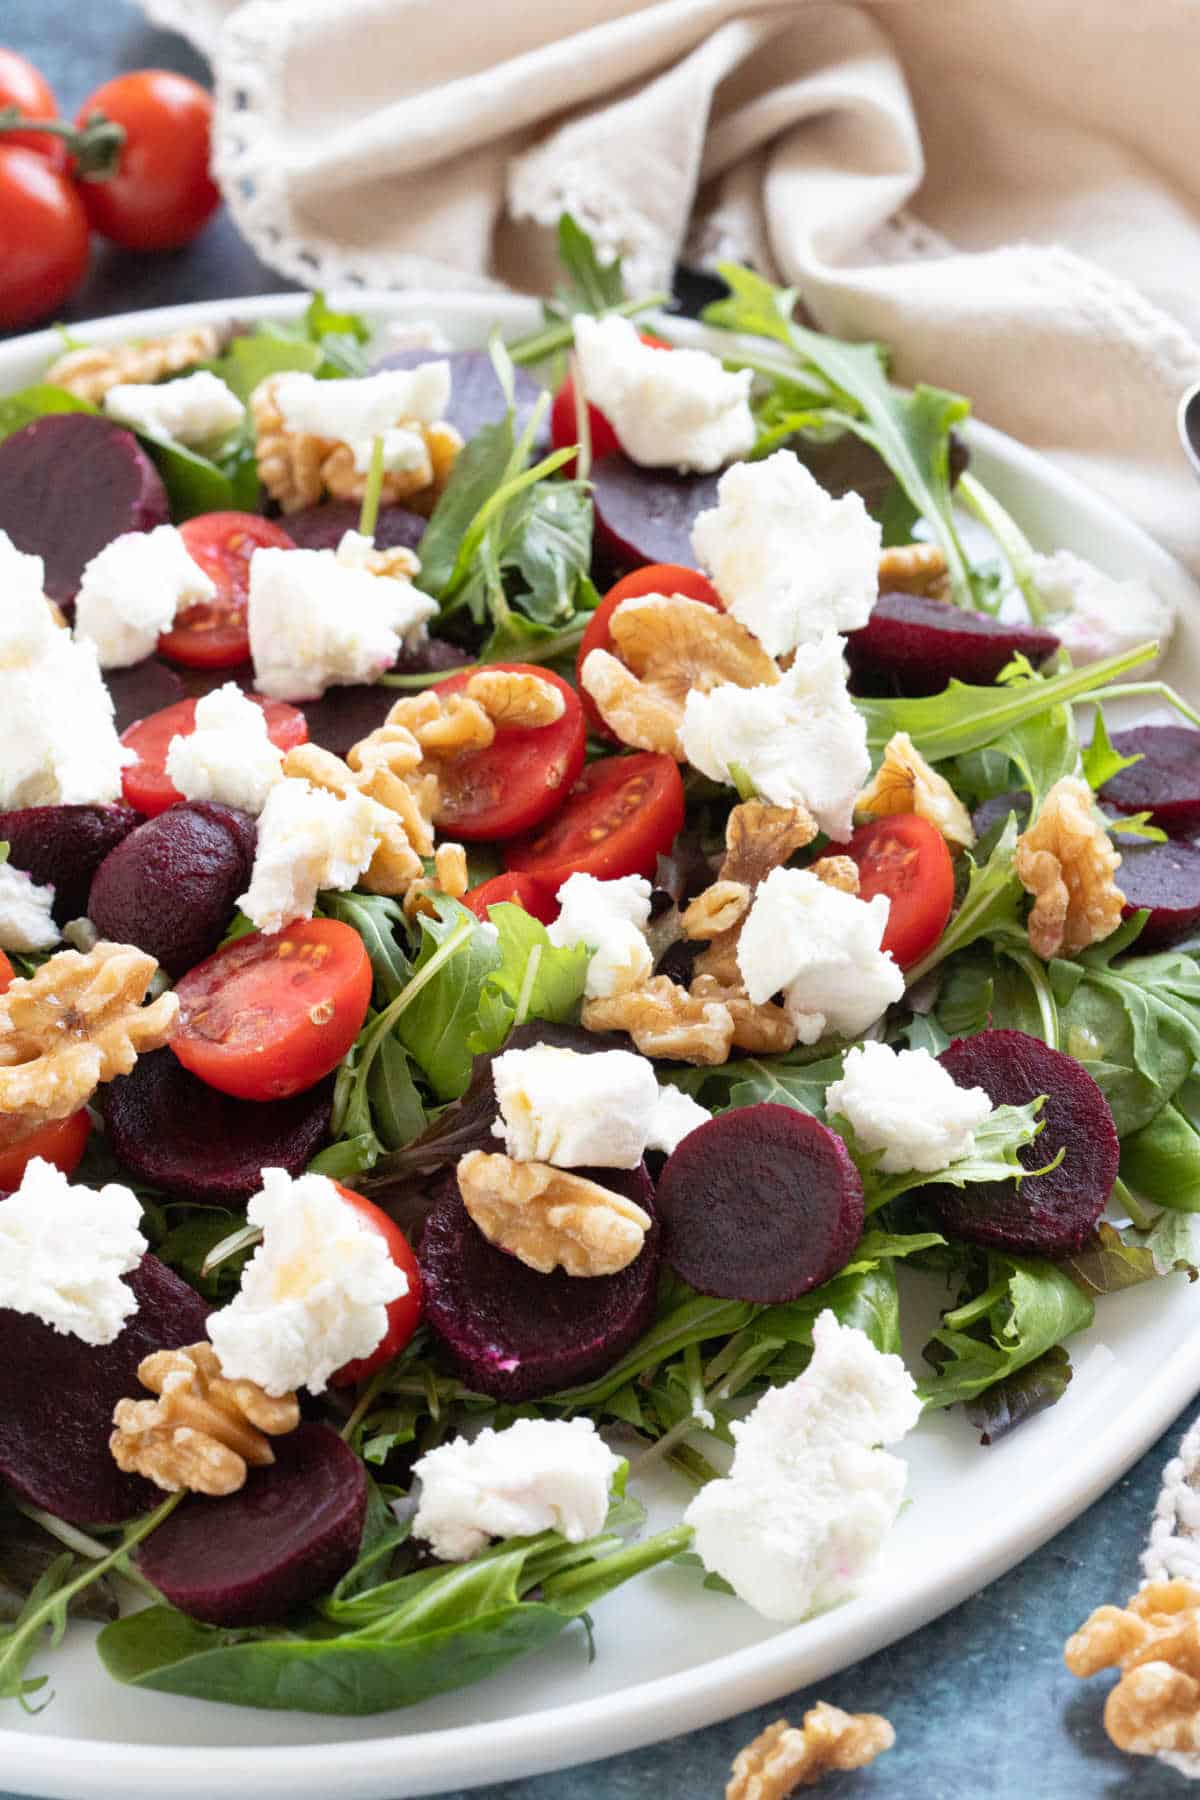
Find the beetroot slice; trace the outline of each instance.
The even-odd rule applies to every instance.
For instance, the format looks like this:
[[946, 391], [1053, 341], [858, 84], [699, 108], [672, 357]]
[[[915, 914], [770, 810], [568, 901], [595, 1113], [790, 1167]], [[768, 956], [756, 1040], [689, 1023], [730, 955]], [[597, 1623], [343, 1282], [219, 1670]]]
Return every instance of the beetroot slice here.
[[[507, 412], [508, 402], [489, 353], [482, 350], [464, 350], [445, 352], [414, 349], [392, 352], [373, 364], [373, 372], [388, 369], [412, 369], [432, 361], [449, 361], [452, 385], [445, 419], [455, 428], [466, 444], [485, 426], [500, 421]], [[515, 428], [517, 437], [523, 432], [542, 393], [541, 385], [522, 367], [513, 369]], [[544, 425], [541, 438], [534, 446], [536, 452], [547, 437]]]
[[[362, 508], [358, 502], [333, 500], [313, 505], [286, 516], [284, 527], [298, 547], [309, 549], [336, 549], [346, 531], [357, 531]], [[375, 545], [382, 550], [401, 547], [417, 551], [427, 523], [426, 518], [399, 505], [385, 505], [379, 510], [374, 537]]]
[[136, 827], [102, 862], [92, 881], [87, 911], [103, 937], [136, 946], [156, 958], [172, 978], [177, 978], [214, 951], [228, 926], [247, 881], [253, 851], [246, 855], [254, 823], [212, 803], [181, 803]]
[[137, 1296], [138, 1308], [114, 1343], [96, 1347], [68, 1334], [59, 1333], [32, 1316], [0, 1308], [0, 1477], [24, 1498], [51, 1513], [79, 1525], [112, 1525], [146, 1510], [163, 1496], [148, 1480], [120, 1472], [109, 1450], [113, 1410], [121, 1397], [148, 1397], [137, 1380], [137, 1366], [151, 1351], [195, 1343], [205, 1336], [208, 1307], [198, 1294], [152, 1254], [146, 1254], [136, 1271], [124, 1278]]
[[1150, 914], [1136, 943], [1135, 953], [1166, 948], [1186, 938], [1200, 923], [1200, 846], [1176, 840], [1161, 843], [1139, 844], [1134, 840], [1135, 848], [1123, 842], [1122, 863], [1116, 875], [1117, 884], [1126, 899], [1122, 915], [1127, 918], [1140, 909], [1149, 909]]
[[1113, 734], [1112, 742], [1115, 749], [1123, 756], [1139, 755], [1142, 760], [1112, 777], [1099, 791], [1104, 802], [1126, 813], [1148, 811], [1154, 824], [1173, 836], [1188, 837], [1200, 831], [1200, 731], [1175, 725], [1148, 725]]
[[[152, 657], [130, 667], [105, 671], [104, 680], [113, 699], [116, 731], [121, 734], [132, 724], [185, 698], [187, 689], [181, 676], [158, 658]], [[228, 678], [228, 672], [220, 672], [223, 680]]]
[[969, 1184], [960, 1189], [938, 1183], [918, 1190], [948, 1234], [1021, 1254], [1061, 1255], [1082, 1248], [1100, 1216], [1118, 1173], [1119, 1147], [1111, 1111], [1095, 1081], [1077, 1060], [1018, 1030], [990, 1030], [952, 1043], [939, 1059], [960, 1087], [982, 1086], [995, 1104], [1022, 1105], [1044, 1093], [1043, 1131], [1017, 1154], [1027, 1170], [1041, 1169], [1063, 1149], [1064, 1160], [1051, 1172], [1022, 1180]]
[[311, 1420], [272, 1442], [274, 1464], [251, 1470], [241, 1491], [218, 1500], [196, 1496], [187, 1500], [141, 1545], [135, 1556], [139, 1567], [170, 1604], [205, 1623], [228, 1626], [251, 1626], [281, 1621], [334, 1585], [354, 1562], [361, 1540], [367, 1504], [367, 1480], [363, 1464], [328, 1424]]
[[690, 1133], [666, 1162], [657, 1189], [665, 1261], [688, 1283], [702, 1293], [759, 1304], [780, 1304], [791, 1301], [827, 1280], [845, 1264], [861, 1234], [865, 1217], [862, 1182], [841, 1137], [810, 1115], [782, 1105], [763, 1103], [723, 1114]]
[[879, 596], [866, 626], [847, 635], [846, 649], [854, 690], [860, 693], [893, 693], [912, 698], [940, 692], [952, 678], [975, 685], [989, 685], [1018, 652], [1024, 654], [1035, 667], [1056, 651], [1060, 642], [1052, 633], [1035, 627], [1004, 623], [984, 614], [965, 610], [952, 603], [904, 593], [886, 593]]
[[[343, 758], [352, 746], [383, 723], [391, 707], [401, 695], [397, 690], [384, 686], [355, 685], [330, 688], [321, 699], [304, 702], [302, 708], [308, 725], [309, 741]], [[453, 669], [471, 660], [467, 652], [438, 638], [431, 637], [411, 650], [405, 649], [394, 667], [397, 673], [422, 673]]]
[[60, 805], [28, 808], [0, 814], [0, 842], [8, 841], [11, 864], [29, 874], [36, 882], [54, 886], [53, 917], [61, 925], [85, 913], [93, 874], [105, 857], [139, 823], [139, 813], [122, 805]]
[[131, 432], [102, 417], [84, 413], [61, 413], [38, 418], [0, 442], [0, 525], [20, 550], [44, 557], [46, 595], [60, 603], [73, 602], [85, 564], [114, 538], [126, 532], [147, 531], [169, 520], [167, 493], [156, 469]]
[[[519, 1402], [583, 1383], [607, 1371], [650, 1324], [654, 1311], [659, 1259], [658, 1226], [653, 1224], [637, 1260], [613, 1276], [574, 1279], [560, 1270], [542, 1275], [488, 1242], [466, 1212], [455, 1177], [448, 1176], [426, 1221], [418, 1247], [427, 1323], [466, 1386], [499, 1401]], [[653, 1215], [653, 1188], [643, 1167], [633, 1171], [582, 1169], [578, 1173], [632, 1200]]]
[[696, 555], [691, 545], [691, 529], [699, 512], [717, 505], [717, 475], [683, 475], [667, 470], [643, 468], [618, 453], [603, 457], [592, 469], [593, 495], [597, 535], [619, 561], [629, 564], [662, 562], [694, 567]]
[[333, 1077], [302, 1093], [283, 1100], [248, 1102], [222, 1095], [186, 1071], [168, 1048], [140, 1056], [131, 1073], [112, 1082], [104, 1091], [108, 1135], [118, 1161], [134, 1178], [179, 1199], [201, 1204], [237, 1205], [261, 1188], [261, 1169], [278, 1166], [297, 1178], [327, 1139], [331, 1114]]

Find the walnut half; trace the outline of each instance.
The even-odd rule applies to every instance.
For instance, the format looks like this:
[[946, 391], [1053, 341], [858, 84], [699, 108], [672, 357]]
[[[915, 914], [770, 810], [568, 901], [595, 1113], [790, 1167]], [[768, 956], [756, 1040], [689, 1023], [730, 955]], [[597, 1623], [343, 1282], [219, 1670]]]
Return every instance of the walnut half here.
[[1098, 1608], [1067, 1642], [1063, 1656], [1069, 1671], [1083, 1679], [1112, 1665], [1120, 1668], [1123, 1676], [1107, 1697], [1104, 1714], [1105, 1729], [1115, 1745], [1132, 1754], [1149, 1755], [1164, 1751], [1194, 1751], [1200, 1747], [1200, 1587], [1181, 1579], [1148, 1583], [1121, 1608], [1109, 1605]]
[[869, 783], [857, 797], [855, 812], [871, 819], [906, 813], [914, 813], [931, 822], [952, 847], [969, 847], [975, 843], [975, 834], [969, 813], [948, 782], [930, 765], [913, 744], [908, 733], [893, 734], [886, 747], [881, 765]]
[[67, 352], [53, 363], [42, 379], [94, 405], [99, 405], [108, 391], [120, 383], [153, 383], [214, 358], [220, 353], [231, 332], [209, 325], [181, 330], [163, 337], [112, 346], [89, 345]]
[[654, 976], [640, 987], [609, 997], [585, 1000], [580, 1018], [586, 1030], [597, 1031], [626, 1031], [642, 1055], [703, 1065], [717, 1065], [727, 1061], [735, 1030], [729, 1009], [722, 1002], [694, 997], [666, 976]]
[[873, 1714], [850, 1715], [826, 1702], [819, 1702], [805, 1714], [801, 1729], [792, 1728], [783, 1718], [771, 1724], [736, 1756], [725, 1800], [784, 1800], [800, 1786], [814, 1784], [826, 1771], [845, 1771], [865, 1766], [894, 1744], [896, 1734], [887, 1719]]
[[1054, 784], [1045, 797], [1032, 825], [1018, 838], [1013, 866], [1024, 888], [1036, 897], [1028, 922], [1029, 945], [1046, 960], [1062, 953], [1073, 954], [1109, 936], [1120, 923], [1125, 898], [1112, 877], [1122, 861], [1102, 823], [1093, 814], [1092, 790], [1084, 780], [1066, 776]]
[[652, 1221], [645, 1211], [633, 1202], [580, 1175], [539, 1162], [518, 1162], [503, 1154], [472, 1151], [460, 1158], [456, 1175], [466, 1210], [487, 1239], [541, 1274], [560, 1268], [573, 1277], [594, 1277], [615, 1274], [633, 1262], [640, 1253]]
[[115, 1409], [109, 1449], [123, 1472], [143, 1474], [166, 1492], [190, 1491], [221, 1498], [243, 1487], [249, 1466], [265, 1466], [275, 1461], [268, 1437], [290, 1433], [300, 1422], [299, 1404], [294, 1393], [274, 1399], [251, 1381], [225, 1379], [213, 1346], [205, 1341], [185, 1348], [156, 1351], [138, 1366], [138, 1380], [159, 1398], [153, 1401], [122, 1398]]

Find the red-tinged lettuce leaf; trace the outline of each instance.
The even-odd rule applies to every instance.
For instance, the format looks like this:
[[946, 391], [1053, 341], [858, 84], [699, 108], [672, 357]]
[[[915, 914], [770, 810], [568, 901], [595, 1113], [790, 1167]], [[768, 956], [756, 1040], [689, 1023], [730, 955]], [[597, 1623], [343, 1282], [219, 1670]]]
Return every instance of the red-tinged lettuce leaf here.
[[980, 1430], [982, 1446], [991, 1446], [1027, 1419], [1055, 1404], [1063, 1397], [1073, 1373], [1068, 1352], [1059, 1344], [1053, 1347], [1036, 1360], [965, 1403], [964, 1409], [971, 1424]]

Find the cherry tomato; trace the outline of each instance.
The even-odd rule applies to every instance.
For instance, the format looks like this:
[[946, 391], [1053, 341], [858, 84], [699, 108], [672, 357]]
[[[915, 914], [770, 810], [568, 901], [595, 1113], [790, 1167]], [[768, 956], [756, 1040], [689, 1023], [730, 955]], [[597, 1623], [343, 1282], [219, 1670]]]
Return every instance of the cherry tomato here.
[[553, 893], [534, 877], [511, 871], [492, 878], [464, 894], [463, 903], [482, 920], [487, 921], [489, 908], [499, 903], [512, 903], [520, 906], [533, 917], [548, 926], [557, 916], [559, 909]]
[[10, 146], [0, 138], [0, 328], [24, 327], [54, 313], [80, 282], [87, 268], [89, 247], [88, 219], [74, 185], [42, 156], [28, 149]]
[[14, 971], [8, 957], [0, 951], [0, 994], [6, 991], [14, 977]]
[[[560, 689], [566, 708], [557, 722], [535, 728], [499, 727], [492, 745], [445, 760], [439, 767], [440, 793], [439, 824], [447, 836], [468, 841], [498, 841], [537, 827], [561, 804], [578, 776], [585, 757], [586, 729], [580, 698], [569, 684], [547, 669], [520, 663], [488, 664], [489, 669], [534, 675]], [[434, 691], [446, 695], [464, 689], [473, 671], [465, 671], [438, 683]]]
[[[559, 449], [578, 444], [579, 435], [574, 383], [569, 373], [553, 398], [550, 413], [550, 433], [553, 449]], [[587, 408], [591, 443], [591, 459], [593, 463], [620, 449], [619, 439], [607, 418], [597, 407], [589, 404]], [[654, 349], [669, 350], [672, 346], [648, 333], [639, 333], [642, 343]], [[562, 474], [568, 477], [574, 474], [576, 465], [573, 459], [562, 466]]]
[[209, 174], [212, 96], [188, 78], [165, 70], [144, 70], [118, 76], [96, 90], [81, 106], [77, 121], [80, 127], [97, 110], [126, 130], [116, 173], [108, 179], [82, 181], [81, 192], [93, 228], [121, 247], [136, 250], [168, 250], [192, 241], [219, 205], [220, 195]]
[[187, 973], [176, 986], [181, 1012], [170, 1046], [183, 1066], [216, 1090], [247, 1100], [276, 1100], [306, 1090], [331, 1071], [349, 1049], [362, 1026], [371, 996], [372, 970], [363, 942], [354, 928], [332, 919], [299, 920], [271, 937], [255, 932], [227, 944]]
[[[32, 64], [12, 50], [0, 47], [0, 108], [15, 107], [26, 117], [35, 120], [54, 121], [58, 116], [58, 107], [53, 92], [41, 74]], [[60, 137], [48, 132], [7, 130], [0, 140], [5, 145], [25, 148], [42, 156], [56, 171], [65, 172], [67, 161], [66, 145]]]
[[554, 894], [572, 873], [584, 872], [605, 880], [633, 874], [650, 877], [654, 872], [658, 855], [668, 850], [684, 821], [684, 794], [679, 768], [672, 757], [647, 752], [593, 762], [587, 768], [560, 812], [545, 829], [506, 848], [508, 868], [534, 877]]
[[69, 1116], [42, 1126], [30, 1134], [0, 1149], [0, 1192], [14, 1191], [20, 1187], [27, 1166], [35, 1157], [49, 1162], [68, 1176], [74, 1173], [80, 1162], [91, 1130], [91, 1121], [87, 1109], [83, 1108]]
[[188, 552], [218, 587], [215, 599], [197, 603], [178, 615], [171, 630], [159, 636], [158, 653], [184, 666], [196, 668], [232, 668], [250, 660], [247, 614], [250, 562], [257, 548], [295, 549], [294, 541], [281, 527], [257, 515], [233, 510], [195, 516], [179, 527]]
[[581, 675], [584, 662], [592, 650], [601, 649], [613, 652], [610, 624], [612, 614], [623, 601], [648, 594], [683, 595], [723, 611], [722, 599], [707, 578], [698, 571], [675, 564], [649, 564], [626, 575], [609, 589], [590, 618], [579, 647], [576, 664], [576, 683], [588, 722], [595, 732], [615, 742], [616, 738], [605, 724], [594, 702], [583, 687]]
[[916, 814], [904, 813], [875, 820], [856, 830], [845, 849], [859, 868], [859, 895], [866, 900], [883, 893], [890, 901], [889, 916], [881, 947], [904, 969], [918, 962], [939, 938], [949, 919], [954, 899], [954, 875], [950, 852], [943, 837], [930, 822]]
[[387, 1306], [388, 1329], [380, 1342], [369, 1355], [346, 1364], [331, 1377], [331, 1386], [349, 1386], [367, 1379], [402, 1350], [413, 1337], [421, 1317], [422, 1295], [419, 1265], [405, 1235], [384, 1211], [366, 1198], [339, 1183], [335, 1183], [340, 1195], [354, 1210], [361, 1221], [385, 1239], [391, 1259], [408, 1278], [408, 1291]]
[[[122, 790], [125, 803], [147, 816], [155, 816], [183, 798], [166, 775], [165, 766], [170, 743], [176, 735], [190, 736], [195, 727], [196, 699], [185, 699], [133, 723], [121, 736], [122, 745], [135, 752], [138, 760], [122, 770]], [[283, 752], [307, 741], [308, 731], [304, 713], [285, 702], [267, 699], [252, 693], [246, 697], [261, 706], [266, 716], [269, 739]]]

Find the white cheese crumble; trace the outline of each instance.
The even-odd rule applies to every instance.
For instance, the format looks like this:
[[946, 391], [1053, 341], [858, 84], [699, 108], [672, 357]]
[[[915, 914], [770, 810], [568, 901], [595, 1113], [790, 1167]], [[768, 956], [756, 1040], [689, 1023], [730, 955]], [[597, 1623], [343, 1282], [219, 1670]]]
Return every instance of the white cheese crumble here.
[[757, 637], [772, 656], [780, 657], [801, 644], [816, 642], [829, 632], [843, 633], [865, 626], [877, 597], [881, 530], [856, 492], [834, 500], [792, 451], [780, 450], [760, 462], [736, 464], [720, 478], [717, 507], [698, 514], [691, 533], [692, 546], [730, 612]]
[[60, 932], [52, 916], [54, 889], [52, 885], [39, 886], [29, 874], [7, 862], [0, 863], [0, 949], [21, 952], [35, 952], [50, 948], [60, 941]]
[[127, 1187], [111, 1183], [98, 1190], [72, 1185], [59, 1169], [35, 1156], [24, 1171], [20, 1188], [0, 1203], [0, 1307], [35, 1317], [54, 1330], [96, 1346], [113, 1343], [137, 1308], [136, 1295], [120, 1277], [137, 1269], [149, 1245], [139, 1229], [142, 1213], [140, 1202]]
[[304, 1386], [318, 1394], [343, 1365], [370, 1356], [387, 1333], [387, 1305], [408, 1292], [407, 1276], [391, 1259], [385, 1237], [371, 1228], [339, 1194], [332, 1179], [308, 1173], [294, 1180], [282, 1169], [262, 1169], [262, 1190], [248, 1203], [247, 1222], [262, 1229], [263, 1238], [243, 1271], [240, 1289], [232, 1302], [209, 1317], [208, 1331], [226, 1377], [254, 1381], [275, 1397]]
[[210, 371], [200, 371], [162, 383], [118, 383], [105, 393], [103, 405], [108, 416], [132, 429], [192, 447], [216, 443], [237, 428], [245, 417], [245, 407], [225, 382]]
[[[404, 643], [416, 643], [424, 634], [425, 622], [437, 612], [437, 603], [403, 578], [374, 575], [348, 564], [339, 551], [266, 548], [257, 551], [249, 564], [248, 629], [258, 691], [269, 697], [292, 701], [319, 698], [329, 686], [374, 682], [394, 664]], [[331, 387], [345, 384], [329, 382], [320, 385]]]
[[436, 1558], [449, 1562], [465, 1561], [484, 1548], [489, 1538], [529, 1537], [553, 1529], [571, 1543], [580, 1543], [601, 1531], [607, 1514], [609, 1490], [620, 1461], [606, 1446], [589, 1418], [566, 1420], [521, 1419], [499, 1432], [487, 1426], [472, 1440], [457, 1438], [428, 1452], [413, 1466], [422, 1486], [412, 1534], [428, 1542]]
[[659, 350], [644, 344], [630, 320], [611, 314], [601, 318], [577, 314], [572, 323], [579, 373], [586, 398], [604, 414], [629, 458], [646, 467], [674, 467], [683, 472], [710, 473], [750, 451], [758, 433], [749, 405], [752, 371], [728, 372], [710, 352], [696, 349]]
[[121, 746], [115, 729], [112, 698], [102, 678], [94, 646], [74, 641], [70, 632], [57, 624], [43, 593], [43, 559], [18, 553], [5, 533], [0, 530], [0, 589], [4, 597], [0, 612], [0, 810], [51, 804], [105, 804], [115, 801], [121, 793], [121, 768], [134, 757]]
[[294, 920], [311, 917], [318, 891], [352, 889], [371, 861], [393, 817], [377, 802], [357, 792], [343, 798], [293, 778], [284, 778], [271, 789], [258, 822], [256, 851], [249, 889], [237, 902], [242, 912], [259, 930], [272, 935]]
[[[1172, 602], [1159, 595], [1144, 579], [1114, 579], [1071, 551], [1061, 550], [1052, 555], [1037, 555], [1032, 566], [1034, 583], [1049, 612], [1045, 626], [1059, 637], [1077, 667], [1122, 652], [1154, 639], [1165, 652], [1175, 627], [1176, 610]], [[1140, 667], [1139, 680], [1155, 665], [1149, 663]]]
[[715, 781], [730, 781], [734, 766], [746, 771], [759, 797], [779, 806], [805, 805], [825, 833], [842, 842], [852, 833], [854, 803], [871, 770], [865, 721], [848, 693], [842, 639], [831, 632], [817, 643], [802, 645], [777, 685], [744, 688], [724, 683], [705, 693], [694, 689], [687, 697], [679, 738], [688, 762]]
[[165, 767], [168, 778], [186, 800], [209, 801], [259, 815], [273, 787], [282, 779], [282, 751], [270, 741], [264, 709], [249, 699], [235, 683], [229, 682], [197, 700], [193, 732], [172, 737], [168, 746]]
[[888, 921], [889, 903], [883, 894], [866, 901], [825, 884], [809, 871], [777, 867], [759, 887], [738, 939], [737, 963], [751, 1001], [761, 1005], [782, 989], [786, 1008], [802, 1044], [812, 1044], [825, 1034], [858, 1038], [904, 991], [904, 975], [890, 955], [879, 948]]
[[423, 437], [413, 424], [433, 424], [443, 419], [449, 402], [451, 386], [450, 364], [436, 359], [410, 370], [389, 369], [361, 378], [329, 381], [293, 371], [278, 378], [274, 387], [277, 406], [288, 429], [346, 443], [353, 453], [355, 468], [364, 473], [369, 469], [374, 439], [383, 437], [384, 470], [397, 473], [420, 467], [429, 455]]
[[862, 1330], [842, 1326], [827, 1308], [814, 1323], [812, 1361], [802, 1377], [766, 1393], [746, 1419], [732, 1425], [736, 1448], [729, 1476], [709, 1483], [691, 1502], [684, 1517], [695, 1530], [695, 1548], [706, 1568], [727, 1580], [742, 1599], [766, 1618], [792, 1623], [846, 1598], [875, 1559], [898, 1514], [907, 1481], [906, 1463], [877, 1446], [898, 1442], [916, 1424], [921, 1409], [913, 1380], [898, 1356], [880, 1353]]
[[683, 1091], [668, 1083], [660, 1087], [657, 1104], [645, 1148], [672, 1154], [685, 1137], [700, 1126], [709, 1122], [712, 1114]]
[[962, 1088], [929, 1050], [895, 1049], [881, 1042], [868, 1042], [847, 1052], [842, 1077], [826, 1087], [826, 1112], [845, 1117], [853, 1129], [858, 1146], [865, 1152], [884, 1152], [877, 1166], [883, 1173], [938, 1172], [971, 1155], [975, 1146], [974, 1131], [992, 1115], [993, 1104], [983, 1087]]
[[492, 1134], [504, 1140], [506, 1153], [515, 1160], [544, 1162], [565, 1168], [590, 1166], [634, 1169], [640, 1164], [658, 1107], [659, 1091], [652, 1064], [642, 1056], [623, 1050], [583, 1053], [543, 1044], [503, 1053], [493, 1061], [492, 1072], [500, 1116], [492, 1125]]
[[605, 881], [584, 873], [572, 874], [558, 891], [559, 916], [547, 929], [550, 941], [558, 947], [587, 946], [591, 951], [584, 992], [587, 998], [606, 997], [635, 988], [651, 976], [654, 961], [644, 934], [650, 916], [651, 886], [648, 880], [634, 875]]
[[128, 667], [153, 655], [159, 636], [171, 627], [179, 609], [214, 598], [217, 586], [190, 555], [181, 533], [172, 525], [162, 525], [148, 532], [130, 532], [119, 536], [94, 556], [84, 568], [76, 601], [75, 638], [94, 643], [102, 668]]

